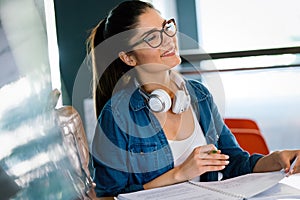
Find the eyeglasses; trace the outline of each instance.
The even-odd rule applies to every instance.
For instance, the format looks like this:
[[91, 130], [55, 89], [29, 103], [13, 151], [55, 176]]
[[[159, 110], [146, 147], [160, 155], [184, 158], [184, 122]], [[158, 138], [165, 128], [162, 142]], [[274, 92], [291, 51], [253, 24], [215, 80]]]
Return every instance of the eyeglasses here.
[[155, 48], [159, 47], [162, 44], [163, 40], [163, 34], [164, 32], [167, 36], [172, 37], [176, 35], [177, 30], [176, 26], [175, 19], [171, 19], [169, 20], [164, 22], [161, 30], [152, 30], [148, 33], [147, 33], [145, 37], [131, 46], [132, 48], [144, 42], [146, 42], [150, 47]]

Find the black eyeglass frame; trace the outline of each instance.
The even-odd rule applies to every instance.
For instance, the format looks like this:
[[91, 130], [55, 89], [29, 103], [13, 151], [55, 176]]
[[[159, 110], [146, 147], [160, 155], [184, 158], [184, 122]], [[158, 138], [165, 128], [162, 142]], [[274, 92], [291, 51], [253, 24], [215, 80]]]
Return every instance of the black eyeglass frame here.
[[[132, 45], [131, 44], [131, 48], [132, 48], [144, 42], [146, 42], [150, 47], [155, 48], [159, 47], [162, 44], [163, 40], [163, 34], [164, 32], [167, 36], [172, 37], [174, 37], [175, 36], [177, 32], [177, 28], [176, 23], [174, 18], [171, 18], [171, 19], [164, 21], [164, 23], [162, 25], [162, 29], [160, 30], [155, 30], [151, 31], [144, 36], [144, 38], [137, 42]], [[149, 43], [146, 39], [150, 34], [151, 34], [155, 32], [159, 32], [160, 34], [160, 36], [161, 40], [159, 44], [154, 46]], [[174, 24], [175, 28], [175, 30], [173, 34], [172, 35], [168, 34], [165, 30], [165, 25], [170, 23], [171, 21]]]

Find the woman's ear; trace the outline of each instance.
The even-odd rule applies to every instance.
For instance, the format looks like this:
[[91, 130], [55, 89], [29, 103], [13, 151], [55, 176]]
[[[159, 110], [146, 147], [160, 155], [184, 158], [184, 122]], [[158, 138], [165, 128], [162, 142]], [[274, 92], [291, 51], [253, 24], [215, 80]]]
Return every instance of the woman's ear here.
[[122, 51], [123, 52], [119, 52], [119, 58], [125, 63], [130, 66], [134, 66], [136, 65], [136, 61], [133, 55], [126, 54], [126, 53]]

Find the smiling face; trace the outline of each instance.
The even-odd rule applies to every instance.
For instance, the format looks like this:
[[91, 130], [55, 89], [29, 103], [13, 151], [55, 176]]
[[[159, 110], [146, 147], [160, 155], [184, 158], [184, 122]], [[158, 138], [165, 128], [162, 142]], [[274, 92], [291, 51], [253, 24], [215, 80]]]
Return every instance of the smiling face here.
[[[173, 21], [167, 21], [161, 17], [161, 15], [154, 9], [147, 9], [146, 12], [139, 16], [137, 29], [138, 29], [137, 34], [131, 39], [130, 44], [134, 45], [133, 50], [133, 58], [135, 59], [136, 65], [144, 65], [151, 64], [152, 66], [149, 70], [153, 72], [169, 69], [174, 67], [179, 64], [180, 64], [181, 60], [178, 52], [177, 39], [176, 35], [172, 37], [168, 36], [165, 32], [160, 32], [164, 26], [166, 31], [173, 27], [171, 27]], [[153, 48], [142, 39], [149, 40], [155, 39], [147, 33], [155, 31], [158, 38], [162, 33], [162, 41], [158, 47]], [[154, 63], [159, 65], [153, 65]], [[171, 23], [169, 24], [165, 22]]]

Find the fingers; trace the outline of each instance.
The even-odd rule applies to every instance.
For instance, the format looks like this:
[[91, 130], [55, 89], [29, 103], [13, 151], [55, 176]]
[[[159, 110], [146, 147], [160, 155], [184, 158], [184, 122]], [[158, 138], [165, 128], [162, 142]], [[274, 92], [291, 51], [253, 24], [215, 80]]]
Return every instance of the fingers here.
[[[229, 163], [229, 156], [224, 154], [223, 153], [222, 155], [220, 150], [216, 150], [214, 148], [210, 147], [209, 147], [204, 150], [210, 149], [214, 149], [215, 150], [206, 151], [204, 152], [200, 151], [198, 155], [198, 163], [202, 168], [202, 170], [209, 171], [219, 171], [224, 169]], [[202, 151], [204, 149], [203, 147]], [[213, 151], [215, 152], [212, 152]]]
[[208, 155], [205, 159], [201, 159], [201, 166], [224, 166], [224, 167], [229, 164], [229, 161], [225, 159], [213, 159], [215, 158], [209, 159], [209, 157]]
[[218, 150], [217, 149], [213, 144], [208, 144], [210, 145], [206, 145], [198, 147], [199, 151], [199, 153], [205, 153], [210, 152], [214, 150]]
[[294, 166], [293, 171], [289, 174], [293, 174], [300, 173], [300, 166], [298, 163], [298, 166]]
[[[217, 149], [214, 145], [207, 145], [203, 146], [200, 146], [194, 149], [194, 150], [184, 162], [177, 168], [179, 172], [180, 176], [179, 180], [189, 180], [189, 179], [200, 175], [207, 172], [214, 171], [220, 171], [224, 169], [229, 163], [228, 158], [229, 160], [229, 156], [221, 153], [221, 151]], [[211, 151], [215, 150], [215, 152]]]
[[201, 159], [210, 159], [217, 160], [215, 159], [224, 160], [228, 160], [229, 158], [229, 156], [224, 154], [221, 154], [219, 150], [217, 153], [209, 153], [211, 152], [202, 153], [202, 152], [198, 154], [198, 157]]
[[216, 148], [213, 144], [209, 144], [209, 145], [200, 146], [196, 148], [194, 153], [195, 153], [199, 155], [199, 158], [206, 159], [218, 159], [225, 160], [229, 159], [229, 156], [224, 154], [221, 154], [221, 151]]
[[300, 162], [298, 158], [300, 157], [296, 157], [293, 161], [291, 165], [288, 170], [287, 175], [288, 176], [294, 173], [297, 173], [298, 171], [299, 165], [300, 167]]
[[202, 172], [220, 171], [224, 169], [229, 164], [229, 160], [226, 159], [230, 158], [226, 155], [222, 154], [214, 155], [204, 154], [200, 154], [199, 156], [200, 158], [197, 165]]
[[208, 172], [219, 171], [223, 170], [226, 166], [227, 165], [223, 165], [215, 166], [211, 165], [209, 166], [203, 166], [202, 169], [203, 171]]
[[[282, 150], [284, 151], [274, 152], [274, 154], [273, 158], [274, 160], [274, 157], [278, 164], [280, 164], [281, 168], [283, 169], [287, 176], [292, 175], [290, 174], [300, 173], [300, 150]], [[271, 154], [272, 156], [273, 154], [273, 153]]]

